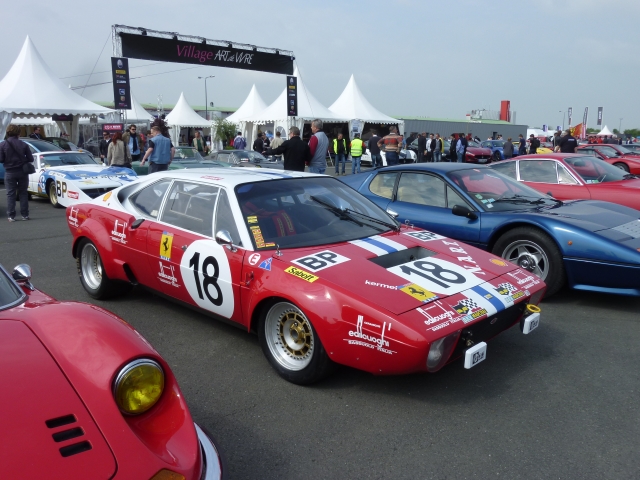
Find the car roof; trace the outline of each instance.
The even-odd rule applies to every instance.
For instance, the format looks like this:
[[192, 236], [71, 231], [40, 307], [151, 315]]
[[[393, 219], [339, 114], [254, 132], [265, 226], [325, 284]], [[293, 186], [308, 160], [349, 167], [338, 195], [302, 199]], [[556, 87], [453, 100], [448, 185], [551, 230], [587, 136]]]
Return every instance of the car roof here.
[[590, 155], [585, 154], [569, 153], [564, 153], [555, 152], [551, 153], [534, 154], [526, 155], [521, 155], [517, 157], [513, 158], [509, 160], [504, 160], [497, 163], [502, 163], [506, 161], [516, 161], [522, 159], [547, 159], [562, 160], [566, 158], [575, 157], [593, 157]]
[[486, 166], [466, 163], [448, 162], [437, 162], [433, 163], [405, 164], [395, 166], [385, 167], [379, 170], [381, 172], [391, 172], [396, 170], [401, 171], [417, 171], [415, 172], [426, 171], [436, 172], [444, 174], [452, 171], [481, 168], [487, 168]]
[[149, 179], [157, 180], [161, 178], [169, 178], [179, 180], [192, 181], [196, 181], [232, 187], [242, 184], [252, 182], [269, 181], [296, 178], [315, 177], [328, 177], [330, 176], [303, 172], [290, 171], [272, 170], [257, 168], [241, 168], [233, 169], [220, 167], [220, 169], [211, 168], [176, 170], [172, 170], [151, 174], [146, 177]]

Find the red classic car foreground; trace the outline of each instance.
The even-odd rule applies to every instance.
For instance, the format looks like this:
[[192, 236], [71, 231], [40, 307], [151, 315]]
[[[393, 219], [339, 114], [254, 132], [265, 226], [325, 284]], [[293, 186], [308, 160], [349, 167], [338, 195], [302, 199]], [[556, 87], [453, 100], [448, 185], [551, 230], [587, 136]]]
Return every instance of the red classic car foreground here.
[[222, 469], [217, 450], [209, 435], [193, 423], [184, 398], [168, 365], [143, 337], [124, 321], [113, 314], [96, 306], [75, 302], [59, 302], [34, 288], [30, 282], [31, 272], [27, 265], [19, 265], [11, 276], [0, 265], [0, 375], [6, 388], [0, 403], [3, 441], [0, 456], [3, 478], [20, 479], [87, 479], [91, 478], [172, 480], [221, 479]]
[[381, 375], [437, 370], [456, 358], [464, 357], [468, 368], [485, 359], [486, 340], [520, 322], [525, 334], [538, 325], [539, 309], [535, 306], [544, 295], [545, 285], [537, 276], [484, 251], [411, 226], [401, 226], [374, 203], [334, 178], [307, 174], [247, 169], [172, 171], [150, 175], [142, 181], [113, 191], [94, 201], [67, 208], [67, 215], [81, 282], [91, 296], [102, 299], [137, 283], [199, 310], [258, 333], [264, 354], [277, 372], [287, 380], [301, 384], [313, 383], [330, 372], [335, 362]]
[[573, 200], [586, 199], [607, 201], [640, 210], [640, 178], [612, 165], [596, 157], [580, 153], [576, 154], [554, 153], [520, 156], [517, 160], [505, 161], [492, 164], [491, 168], [522, 182], [544, 194], [549, 194], [558, 200]]

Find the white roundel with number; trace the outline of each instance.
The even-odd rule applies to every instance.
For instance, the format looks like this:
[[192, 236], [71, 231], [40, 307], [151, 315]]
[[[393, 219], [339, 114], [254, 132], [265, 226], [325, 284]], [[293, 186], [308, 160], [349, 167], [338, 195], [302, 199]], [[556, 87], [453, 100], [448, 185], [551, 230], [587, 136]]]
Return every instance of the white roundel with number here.
[[199, 307], [230, 319], [234, 311], [234, 299], [230, 267], [224, 247], [211, 240], [198, 240], [189, 245], [182, 257], [180, 268], [184, 284], [192, 299]]
[[460, 266], [445, 260], [430, 257], [422, 259], [411, 261], [404, 264], [388, 268], [388, 271], [393, 273], [425, 289], [437, 294], [453, 295], [462, 291], [476, 286], [484, 282], [472, 273]]

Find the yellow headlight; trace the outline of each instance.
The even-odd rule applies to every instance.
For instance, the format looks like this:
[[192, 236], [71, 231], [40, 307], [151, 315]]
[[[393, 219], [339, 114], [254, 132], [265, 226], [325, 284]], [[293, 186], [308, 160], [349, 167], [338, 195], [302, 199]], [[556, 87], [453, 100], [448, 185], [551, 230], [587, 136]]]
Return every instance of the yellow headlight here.
[[145, 412], [155, 405], [161, 396], [164, 388], [164, 374], [161, 367], [157, 362], [147, 359], [139, 359], [129, 363], [123, 368], [118, 375], [114, 383], [113, 392], [116, 403], [122, 412], [127, 414], [136, 415]]

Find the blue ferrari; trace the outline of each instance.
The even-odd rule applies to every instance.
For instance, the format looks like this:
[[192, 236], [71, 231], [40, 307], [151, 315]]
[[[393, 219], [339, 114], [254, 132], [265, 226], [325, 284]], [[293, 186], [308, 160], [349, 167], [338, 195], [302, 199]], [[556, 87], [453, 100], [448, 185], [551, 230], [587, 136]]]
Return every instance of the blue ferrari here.
[[547, 285], [547, 296], [555, 293], [566, 284], [575, 289], [640, 296], [640, 211], [608, 202], [584, 200], [562, 202], [537, 191], [487, 167], [453, 163], [427, 163], [389, 167], [340, 178], [399, 220], [481, 248], [512, 262], [542, 278]]

